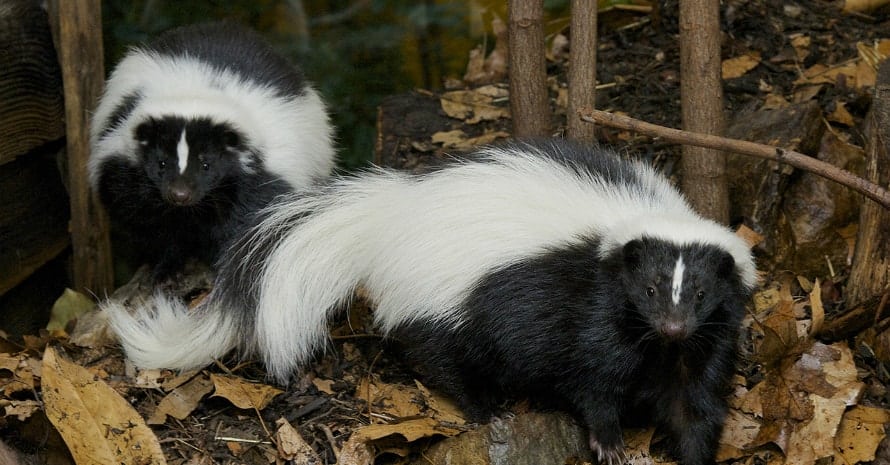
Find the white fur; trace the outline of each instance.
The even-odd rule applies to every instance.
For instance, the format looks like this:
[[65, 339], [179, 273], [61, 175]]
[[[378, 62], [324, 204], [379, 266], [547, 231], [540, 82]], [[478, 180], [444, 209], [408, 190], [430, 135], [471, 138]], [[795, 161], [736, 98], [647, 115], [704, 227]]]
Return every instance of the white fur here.
[[[326, 340], [326, 324], [331, 313], [349, 299], [356, 288], [362, 286], [376, 304], [375, 319], [384, 333], [414, 319], [455, 326], [463, 324], [460, 306], [476, 283], [487, 274], [517, 261], [589, 237], [600, 237], [602, 255], [634, 238], [648, 235], [678, 242], [702, 242], [724, 248], [733, 255], [746, 284], [754, 283], [754, 264], [744, 243], [726, 228], [701, 219], [667, 181], [645, 165], [635, 165], [642, 184], [608, 184], [600, 178], [578, 173], [551, 159], [534, 153], [535, 147], [525, 146], [520, 149], [485, 148], [486, 161], [468, 161], [421, 177], [379, 169], [357, 177], [340, 179], [320, 194], [293, 198], [270, 209], [271, 215], [254, 230], [253, 241], [248, 247], [281, 234], [270, 254], [255, 262], [266, 263], [253, 282], [259, 297], [254, 334], [243, 336], [263, 357], [270, 374], [282, 381], [305, 365]], [[215, 343], [190, 344], [187, 351], [173, 345], [167, 349], [152, 340], [146, 345], [162, 349], [145, 361], [180, 368], [177, 354], [185, 353], [189, 364], [210, 360], [211, 352], [231, 341], [225, 331]], [[177, 330], [158, 320], [143, 323], [149, 333], [160, 336]], [[207, 330], [195, 321], [169, 321], [203, 334]], [[294, 214], [313, 212], [309, 217], [292, 228]], [[134, 333], [127, 344], [138, 349]], [[259, 247], [249, 253], [261, 254]]]
[[184, 129], [177, 145], [177, 151], [178, 165], [180, 174], [184, 173], [187, 168], [189, 153], [189, 148], [186, 139], [186, 132]]
[[582, 234], [611, 238], [616, 226], [627, 241], [626, 224], [637, 224], [636, 237], [646, 233], [671, 239], [674, 233], [659, 231], [665, 221], [653, 220], [664, 215], [686, 223], [681, 237], [722, 246], [730, 244], [747, 282], [749, 271], [753, 277], [753, 262], [740, 239], [723, 227], [694, 228], [703, 222], [664, 178], [640, 164], [636, 173], [645, 180], [643, 186], [605, 184], [601, 179], [578, 175], [561, 164], [535, 155], [532, 148], [520, 153], [487, 148], [488, 163], [468, 162], [418, 179], [394, 172], [376, 171], [357, 178], [341, 180], [332, 193], [318, 198], [296, 199], [259, 227], [260, 234], [270, 234], [295, 211], [319, 211], [282, 238], [257, 281], [260, 291], [255, 339], [270, 372], [281, 380], [300, 367], [325, 342], [327, 316], [351, 296], [356, 286], [363, 286], [377, 306], [374, 316], [384, 333], [410, 320], [427, 320], [456, 327], [463, 322], [458, 309], [476, 282], [489, 272], [552, 247], [578, 241]]
[[[249, 137], [248, 143], [260, 153], [267, 170], [279, 176], [296, 188], [305, 187], [313, 180], [328, 175], [334, 166], [333, 132], [322, 100], [312, 88], [306, 87], [302, 96], [285, 98], [277, 95], [274, 89], [227, 70], [220, 70], [190, 56], [168, 56], [134, 48], [117, 66], [106, 84], [105, 92], [92, 118], [91, 139], [93, 151], [87, 166], [91, 183], [96, 189], [102, 163], [111, 156], [135, 157], [136, 142], [133, 137], [133, 131], [139, 123], [152, 116], [173, 115], [187, 118], [208, 117], [217, 122], [227, 122]], [[127, 95], [138, 91], [143, 97], [130, 116], [100, 138], [104, 123]]]
[[683, 278], [685, 270], [685, 266], [681, 255], [676, 262], [674, 272], [673, 270], [672, 285], [672, 301], [675, 306], [679, 304], [681, 295]]
[[190, 369], [204, 366], [214, 359], [222, 357], [238, 343], [236, 326], [224, 313], [204, 306], [190, 312], [183, 303], [158, 291], [147, 306], [138, 306], [136, 315], [131, 315], [126, 305], [113, 299], [101, 303], [101, 308], [108, 315], [110, 327], [118, 336], [129, 359], [136, 365], [143, 368], [165, 368]]

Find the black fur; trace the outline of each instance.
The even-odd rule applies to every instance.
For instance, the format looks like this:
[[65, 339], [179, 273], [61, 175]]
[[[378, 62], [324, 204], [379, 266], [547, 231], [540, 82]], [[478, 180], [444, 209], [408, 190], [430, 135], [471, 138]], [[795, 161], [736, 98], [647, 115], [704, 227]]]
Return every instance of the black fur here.
[[[185, 120], [175, 116], [148, 120], [138, 127], [134, 136], [139, 142], [139, 165], [134, 166], [123, 158], [111, 158], [101, 165], [99, 195], [114, 221], [132, 236], [127, 239], [137, 248], [137, 259], [154, 265], [153, 273], [155, 280], [163, 280], [180, 269], [188, 258], [196, 258], [208, 264], [215, 262], [222, 247], [247, 226], [253, 213], [267, 205], [277, 196], [290, 189], [286, 182], [259, 169], [252, 173], [246, 172], [238, 158], [240, 152], [246, 150], [238, 133], [226, 125], [214, 124], [205, 119]], [[179, 172], [176, 148], [184, 128], [189, 148], [189, 161], [185, 173]]]
[[[401, 327], [394, 335], [407, 348], [409, 357], [422, 366], [427, 381], [454, 397], [471, 418], [485, 422], [505, 399], [525, 397], [548, 405], [573, 410], [589, 429], [591, 446], [606, 463], [620, 462], [623, 452], [621, 426], [640, 422], [653, 423], [668, 433], [684, 465], [712, 464], [726, 411], [725, 390], [734, 369], [739, 326], [750, 291], [740, 282], [731, 255], [712, 246], [671, 244], [657, 239], [635, 240], [601, 260], [596, 239], [558, 249], [496, 271], [478, 283], [462, 310], [465, 321], [458, 329], [422, 322]], [[678, 306], [671, 304], [671, 279], [677, 258], [682, 252], [687, 272]]]

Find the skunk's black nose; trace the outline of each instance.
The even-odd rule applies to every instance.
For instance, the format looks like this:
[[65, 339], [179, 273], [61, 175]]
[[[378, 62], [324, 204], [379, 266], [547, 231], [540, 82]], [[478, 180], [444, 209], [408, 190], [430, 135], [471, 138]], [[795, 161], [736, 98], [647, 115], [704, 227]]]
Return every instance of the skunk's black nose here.
[[168, 189], [167, 196], [169, 202], [181, 206], [189, 205], [192, 203], [193, 191], [188, 187], [180, 185], [173, 185]]
[[681, 321], [665, 321], [660, 325], [659, 329], [666, 339], [677, 341], [685, 339], [687, 336], [688, 329], [686, 324]]

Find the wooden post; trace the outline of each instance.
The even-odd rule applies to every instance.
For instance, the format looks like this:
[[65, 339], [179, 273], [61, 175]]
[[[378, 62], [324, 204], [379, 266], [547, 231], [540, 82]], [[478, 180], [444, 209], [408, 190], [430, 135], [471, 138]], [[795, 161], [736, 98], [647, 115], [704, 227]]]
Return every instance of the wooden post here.
[[103, 50], [100, 0], [60, 0], [54, 3], [58, 25], [57, 45], [64, 91], [71, 216], [70, 227], [73, 253], [74, 285], [79, 290], [101, 298], [113, 289], [113, 274], [108, 219], [96, 195], [91, 191], [87, 174], [87, 160], [90, 154], [89, 131], [89, 117], [100, 96], [104, 82]]
[[546, 70], [545, 45], [543, 27], [543, 0], [508, 0], [509, 74], [510, 102], [514, 137], [549, 136], [549, 124], [550, 116], [546, 83]]
[[[865, 198], [861, 209], [857, 241], [851, 271], [846, 290], [846, 299], [850, 308], [876, 296], [890, 291], [890, 211], [873, 201]], [[883, 61], [878, 71], [873, 101], [867, 118], [866, 167], [866, 177], [871, 181], [882, 186], [890, 185], [890, 61]]]
[[586, 0], [572, 0], [571, 11], [570, 36], [570, 49], [568, 82], [567, 137], [591, 144], [595, 142], [595, 126], [580, 119], [578, 111], [585, 108], [595, 109], [596, 67], [597, 29], [597, 2]]
[[[719, 0], [679, 0], [679, 22], [680, 34], [682, 119], [685, 130], [705, 134], [722, 135], [724, 128], [723, 100], [720, 51]], [[729, 218], [729, 201], [726, 177], [726, 156], [709, 149], [684, 145], [682, 160], [682, 190], [696, 210], [703, 215], [725, 224]]]

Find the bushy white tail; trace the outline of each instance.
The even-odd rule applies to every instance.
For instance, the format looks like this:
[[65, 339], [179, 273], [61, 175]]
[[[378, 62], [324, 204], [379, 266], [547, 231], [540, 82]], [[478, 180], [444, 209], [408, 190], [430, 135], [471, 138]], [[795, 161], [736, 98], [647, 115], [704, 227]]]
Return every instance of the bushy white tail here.
[[206, 305], [202, 305], [191, 311], [181, 301], [157, 291], [146, 305], [136, 308], [133, 315], [122, 302], [106, 301], [101, 307], [108, 315], [111, 327], [117, 334], [128, 358], [137, 366], [143, 368], [158, 368], [189, 369], [202, 367], [224, 355], [238, 344], [237, 323], [226, 314]]

